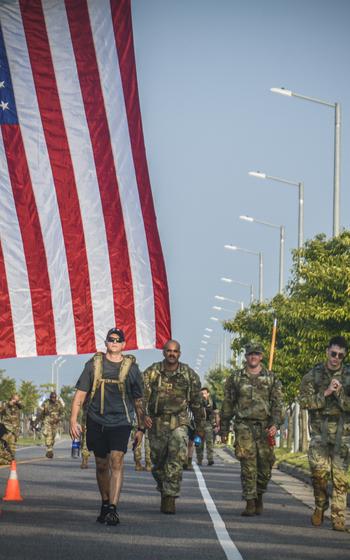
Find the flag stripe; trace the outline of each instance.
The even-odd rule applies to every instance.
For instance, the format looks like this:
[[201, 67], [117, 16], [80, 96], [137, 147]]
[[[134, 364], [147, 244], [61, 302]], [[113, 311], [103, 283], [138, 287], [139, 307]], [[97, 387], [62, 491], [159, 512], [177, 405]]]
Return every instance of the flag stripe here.
[[[55, 186], [66, 251], [74, 312], [78, 352], [87, 352], [92, 350], [91, 341], [94, 337], [90, 289], [83, 228], [82, 226], [74, 176], [56, 83], [42, 8], [40, 0], [33, 0], [29, 5], [25, 0], [21, 0], [22, 17], [39, 108], [47, 148]], [[60, 138], [59, 150], [57, 149], [56, 138]], [[52, 120], [52, 113], [56, 115]]]
[[[14, 335], [12, 315], [11, 306], [8, 288], [5, 265], [1, 242], [1, 233], [0, 236], [0, 328], [1, 332], [0, 343], [0, 355], [4, 358], [11, 357], [16, 354], [16, 349], [14, 341]], [[9, 339], [10, 343], [6, 343]]]
[[[66, 10], [63, 2], [55, 2], [45, 1], [43, 5], [53, 65], [53, 69], [56, 80], [58, 93], [64, 121], [64, 126], [73, 168], [80, 210], [88, 264], [88, 273], [90, 281], [93, 316], [93, 324], [96, 342], [88, 351], [92, 351], [101, 345], [105, 337], [106, 327], [115, 323], [113, 296], [110, 266], [108, 256], [108, 247], [100, 195], [96, 173], [94, 158], [79, 81]], [[79, 282], [85, 281], [85, 269], [83, 278], [80, 271], [77, 274]], [[74, 217], [73, 213], [71, 208], [69, 214]], [[82, 284], [83, 292], [84, 297], [84, 284]]]
[[[0, 330], [1, 334], [0, 341], [0, 355], [4, 357], [11, 357], [16, 354], [16, 350], [14, 340], [14, 336], [12, 315], [6, 274], [5, 265], [1, 242], [1, 236], [0, 238]], [[9, 344], [6, 343], [7, 340], [11, 340]]]
[[14, 339], [10, 338], [7, 342], [8, 348], [5, 354], [10, 355], [12, 347], [16, 346], [16, 353], [19, 357], [24, 356], [36, 355], [36, 344], [31, 297], [21, 233], [19, 226], [12, 188], [8, 172], [8, 167], [2, 133], [0, 139], [0, 170], [1, 174], [0, 189], [0, 236], [6, 273], [4, 284], [8, 286], [9, 297], [11, 305]]
[[[87, 122], [90, 134], [105, 223], [112, 280], [116, 324], [126, 331], [127, 347], [133, 348], [137, 345], [132, 281], [123, 216], [111, 144], [111, 140], [105, 108], [103, 94], [100, 83], [99, 72], [91, 29], [86, 0], [66, 0], [67, 13], [82, 94], [86, 112]], [[85, 30], [84, 34], [81, 33], [81, 25]], [[95, 80], [91, 81], [91, 74], [95, 76]]]
[[149, 177], [143, 135], [137, 83], [135, 59], [133, 41], [128, 39], [132, 34], [132, 26], [130, 0], [111, 0], [112, 17], [118, 54], [129, 128], [133, 159], [141, 204], [143, 219], [146, 235], [152, 275], [156, 324], [156, 347], [162, 347], [166, 340], [171, 337], [170, 328], [170, 311], [166, 273], [160, 241], [158, 233]]
[[[95, 1], [90, 0], [88, 4], [95, 45], [109, 126], [112, 142], [112, 147], [117, 173], [123, 211], [133, 282], [138, 347], [153, 348], [155, 344], [155, 315], [153, 290], [151, 272], [144, 226], [132, 155], [125, 104], [119, 66], [119, 62], [115, 47], [114, 29], [112, 24], [110, 4], [108, 0], [101, 0], [98, 5]], [[108, 17], [102, 18], [102, 14], [108, 14]]]
[[[9, 175], [12, 186], [18, 219], [21, 231], [30, 287], [36, 338], [36, 347], [39, 355], [56, 354], [55, 335], [50, 287], [43, 239], [28, 167], [21, 134], [20, 128], [16, 126], [4, 125], [2, 131], [5, 151], [8, 164]], [[18, 182], [18, 169], [21, 174], [21, 180]], [[41, 311], [45, 308], [45, 317]], [[31, 223], [31, 229], [26, 226]], [[51, 330], [51, 336], [48, 335]]]
[[[51, 332], [47, 329], [49, 336], [56, 333], [56, 352], [76, 353], [75, 332], [71, 301], [71, 296], [65, 251], [59, 214], [51, 169], [44, 136], [28, 52], [22, 21], [19, 2], [9, 6], [2, 6], [1, 21], [11, 73], [21, 131], [30, 173], [42, 230], [45, 234], [44, 240], [50, 278], [51, 294], [54, 311], [55, 329]], [[15, 321], [15, 329], [16, 337], [22, 341], [27, 339], [27, 321]], [[18, 352], [21, 348], [16, 338], [16, 347]], [[31, 219], [26, 227], [31, 229]], [[22, 355], [33, 355], [33, 351]], [[45, 319], [45, 309], [42, 315]]]

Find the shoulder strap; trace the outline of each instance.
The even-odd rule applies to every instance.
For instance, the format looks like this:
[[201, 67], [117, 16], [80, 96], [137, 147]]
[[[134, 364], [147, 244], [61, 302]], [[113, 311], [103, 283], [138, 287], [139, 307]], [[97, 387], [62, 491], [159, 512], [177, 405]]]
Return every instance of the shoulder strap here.
[[105, 355], [101, 352], [96, 352], [92, 358], [93, 362], [93, 377], [94, 375], [92, 388], [90, 394], [90, 402], [91, 402], [95, 394], [97, 388], [102, 378], [103, 370], [103, 355]]

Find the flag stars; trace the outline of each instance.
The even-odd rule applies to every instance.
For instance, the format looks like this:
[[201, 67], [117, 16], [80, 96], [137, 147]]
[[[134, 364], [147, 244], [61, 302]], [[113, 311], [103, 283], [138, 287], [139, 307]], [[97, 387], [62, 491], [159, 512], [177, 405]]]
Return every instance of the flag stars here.
[[8, 103], [8, 102], [1, 101], [0, 106], [3, 111], [8, 110], [9, 110]]
[[5, 81], [0, 81], [0, 89], [3, 88], [5, 88]]

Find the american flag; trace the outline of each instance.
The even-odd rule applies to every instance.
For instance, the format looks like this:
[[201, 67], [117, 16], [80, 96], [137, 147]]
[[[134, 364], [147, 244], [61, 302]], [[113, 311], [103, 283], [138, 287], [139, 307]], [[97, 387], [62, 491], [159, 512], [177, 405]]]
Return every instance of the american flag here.
[[141, 349], [161, 347], [170, 334], [170, 316], [166, 275], [151, 191], [143, 136], [134, 53], [130, 0], [1, 0], [0, 6], [0, 358], [89, 353], [101, 348], [108, 329], [116, 325], [126, 331], [127, 348]]

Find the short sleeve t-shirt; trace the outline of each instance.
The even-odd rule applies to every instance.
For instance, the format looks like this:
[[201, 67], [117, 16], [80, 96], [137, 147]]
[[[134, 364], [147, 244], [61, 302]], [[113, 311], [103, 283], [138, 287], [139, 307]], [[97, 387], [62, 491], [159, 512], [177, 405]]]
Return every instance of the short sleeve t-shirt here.
[[[118, 388], [118, 385], [114, 383], [104, 383], [104, 411], [101, 415], [101, 387], [97, 389], [93, 399], [89, 404], [87, 413], [90, 418], [97, 423], [107, 427], [113, 427], [129, 425], [133, 423], [134, 419], [134, 409], [133, 400], [143, 397], [143, 381], [142, 376], [137, 364], [132, 364], [125, 382], [125, 404], [124, 404]], [[92, 389], [94, 374], [94, 365], [93, 360], [89, 360], [85, 365], [84, 369], [76, 384], [76, 388], [89, 393]], [[104, 356], [103, 359], [103, 373], [102, 378], [107, 379], [117, 380], [119, 377], [121, 362], [116, 363], [109, 360]], [[126, 405], [130, 421], [130, 423], [126, 414], [125, 405]]]

